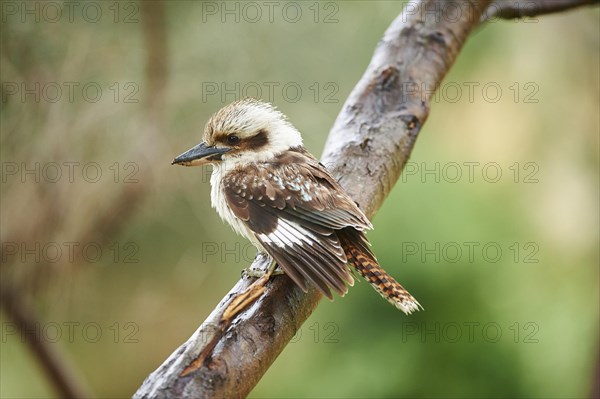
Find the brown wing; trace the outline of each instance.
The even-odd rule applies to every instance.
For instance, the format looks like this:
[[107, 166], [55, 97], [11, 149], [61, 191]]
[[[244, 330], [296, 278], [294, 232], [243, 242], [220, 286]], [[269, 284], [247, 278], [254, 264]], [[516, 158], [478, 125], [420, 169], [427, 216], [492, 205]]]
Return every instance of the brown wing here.
[[246, 223], [266, 250], [287, 274], [306, 292], [309, 281], [331, 300], [331, 289], [343, 296], [347, 291], [347, 284], [353, 285], [353, 279], [346, 265], [347, 259], [336, 232], [348, 226], [360, 231], [371, 228], [370, 222], [322, 165], [303, 149], [282, 154], [275, 162], [252, 164], [228, 173], [224, 180], [225, 198], [234, 214]]

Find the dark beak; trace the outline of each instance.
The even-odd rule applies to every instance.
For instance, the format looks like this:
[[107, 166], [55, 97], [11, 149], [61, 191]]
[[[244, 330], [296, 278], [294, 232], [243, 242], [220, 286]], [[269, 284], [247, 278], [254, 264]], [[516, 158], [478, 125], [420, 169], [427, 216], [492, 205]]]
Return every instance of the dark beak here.
[[178, 156], [172, 161], [172, 165], [175, 164], [186, 166], [192, 166], [201, 165], [213, 160], [221, 160], [221, 155], [231, 150], [230, 148], [219, 148], [212, 146], [208, 146], [203, 142]]

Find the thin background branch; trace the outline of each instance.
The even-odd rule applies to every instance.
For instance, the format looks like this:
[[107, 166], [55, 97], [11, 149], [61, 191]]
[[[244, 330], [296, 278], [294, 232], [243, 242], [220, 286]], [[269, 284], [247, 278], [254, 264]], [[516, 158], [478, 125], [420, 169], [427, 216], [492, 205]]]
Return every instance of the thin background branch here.
[[[17, 334], [26, 344], [60, 397], [69, 398], [86, 398], [94, 396], [84, 379], [60, 347], [50, 344], [39, 332], [42, 321], [36, 310], [34, 298], [41, 296], [41, 291], [50, 283], [49, 274], [50, 266], [23, 268], [28, 271], [21, 276], [20, 265], [2, 261], [0, 269], [0, 307], [12, 322]], [[149, 157], [155, 155], [162, 146], [160, 133], [164, 124], [163, 115], [167, 70], [167, 55], [165, 9], [163, 2], [143, 2], [142, 7], [145, 39], [148, 54], [146, 76], [146, 83], [152, 96], [145, 101], [147, 127], [145, 133], [147, 139], [143, 149]], [[87, 222], [74, 242], [81, 243], [97, 242], [107, 243], [114, 234], [127, 223], [128, 219], [135, 214], [135, 210], [145, 198], [152, 180], [149, 176], [135, 184], [125, 186], [113, 197], [102, 200], [108, 202], [106, 207], [95, 207], [93, 212], [84, 212]], [[71, 195], [84, 196], [84, 192], [80, 191], [61, 196], [54, 187], [50, 189], [42, 186], [36, 194], [41, 197], [43, 206], [31, 206], [35, 223], [30, 226], [26, 224], [8, 227], [7, 237], [3, 237], [3, 242], [14, 243], [24, 243], [39, 242], [39, 237], [56, 237], [70, 219], [77, 218], [71, 202]], [[44, 134], [45, 138], [54, 143], [59, 141], [54, 134]], [[81, 261], [81, 253], [77, 253], [78, 258], [72, 262], [76, 267]], [[27, 153], [18, 154], [16, 158], [26, 159]], [[60, 270], [53, 270], [53, 277], [60, 276]], [[28, 193], [21, 192], [21, 196], [27, 199]], [[38, 80], [30, 77], [29, 82]], [[135, 159], [131, 154], [126, 158]]]
[[[57, 392], [64, 398], [86, 398], [91, 397], [88, 387], [84, 385], [84, 381], [65, 354], [53, 345], [50, 344], [41, 336], [39, 322], [28, 303], [10, 288], [3, 286], [0, 290], [0, 300], [2, 304], [2, 308], [6, 314], [15, 323], [11, 326], [19, 330], [20, 336], [28, 346]], [[7, 324], [2, 328], [8, 328]]]

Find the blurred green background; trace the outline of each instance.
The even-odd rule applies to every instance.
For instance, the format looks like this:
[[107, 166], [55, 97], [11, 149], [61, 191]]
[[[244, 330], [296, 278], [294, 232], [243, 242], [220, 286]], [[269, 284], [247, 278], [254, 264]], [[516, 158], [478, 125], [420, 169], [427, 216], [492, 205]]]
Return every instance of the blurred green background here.
[[[193, 332], [235, 282], [254, 256], [253, 249], [221, 222], [210, 206], [208, 171], [169, 166], [173, 157], [199, 142], [205, 121], [215, 110], [241, 96], [259, 96], [276, 104], [304, 135], [306, 147], [318, 156], [343, 102], [363, 72], [384, 31], [401, 10], [400, 1], [276, 2], [271, 15], [264, 3], [216, 2], [75, 2], [70, 15], [64, 3], [2, 2], [1, 42], [2, 282], [35, 311], [40, 324], [31, 335], [63, 353], [96, 398], [128, 397]], [[599, 170], [599, 10], [586, 8], [527, 20], [493, 22], [474, 32], [442, 86], [404, 174], [374, 220], [375, 230], [368, 234], [381, 264], [410, 290], [426, 310], [408, 317], [388, 305], [365, 283], [356, 284], [345, 298], [323, 302], [253, 391], [251, 397], [573, 398], [590, 396], [599, 358]], [[7, 398], [57, 397], [9, 316], [3, 311], [0, 363], [0, 396]]]

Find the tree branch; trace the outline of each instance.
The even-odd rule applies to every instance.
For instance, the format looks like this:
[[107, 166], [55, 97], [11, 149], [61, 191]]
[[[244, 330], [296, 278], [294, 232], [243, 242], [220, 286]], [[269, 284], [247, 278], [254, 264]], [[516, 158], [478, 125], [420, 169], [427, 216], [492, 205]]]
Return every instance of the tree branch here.
[[[437, 0], [408, 3], [402, 14], [395, 19], [376, 48], [371, 63], [345, 103], [328, 137], [322, 160], [370, 218], [374, 215], [397, 180], [413, 148], [416, 138], [428, 115], [431, 96], [449, 70], [469, 34], [477, 25], [490, 4], [490, 0], [466, 3], [460, 18], [450, 21], [426, 10], [441, 10], [447, 3]], [[155, 371], [147, 378], [133, 398], [207, 397], [243, 397], [248, 394], [319, 303], [322, 295], [311, 289], [306, 295], [286, 276], [278, 276], [271, 279], [264, 294], [254, 303], [231, 320], [224, 323], [223, 313], [233, 299], [252, 283], [245, 279], [240, 280], [187, 342], [182, 345]], [[551, 12], [547, 1], [539, 1], [539, 12]], [[510, 15], [508, 0], [499, 15], [506, 19]], [[252, 267], [264, 263], [262, 259], [256, 259]], [[571, 1], [573, 7], [584, 1]]]
[[537, 0], [533, 1], [529, 0], [522, 0], [518, 1], [512, 0], [496, 0], [491, 3], [483, 16], [483, 20], [488, 20], [493, 18], [512, 19], [526, 17], [531, 17], [544, 14], [555, 13], [586, 5], [599, 4], [599, 0]]

